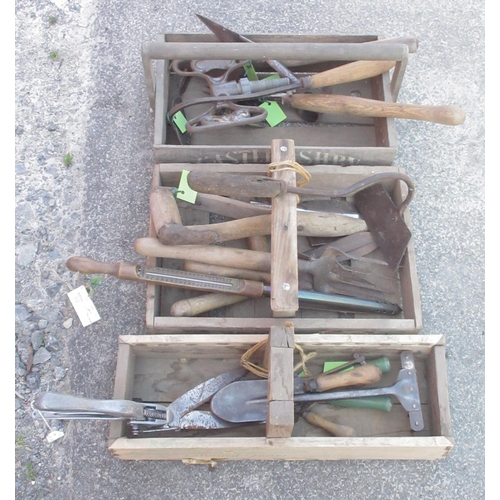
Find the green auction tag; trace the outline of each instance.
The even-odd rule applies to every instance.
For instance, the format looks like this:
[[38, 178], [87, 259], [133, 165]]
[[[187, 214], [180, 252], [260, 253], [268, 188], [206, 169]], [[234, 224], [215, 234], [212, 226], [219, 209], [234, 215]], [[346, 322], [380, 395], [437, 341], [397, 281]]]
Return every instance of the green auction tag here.
[[192, 189], [189, 185], [187, 180], [187, 176], [189, 172], [188, 170], [183, 170], [181, 176], [178, 189], [175, 194], [176, 198], [180, 199], [189, 203], [194, 204], [197, 196], [197, 192]]
[[271, 127], [273, 127], [284, 121], [287, 117], [277, 102], [271, 101], [264, 101], [259, 107], [266, 109], [268, 113], [266, 120]]
[[173, 116], [172, 120], [176, 125], [181, 132], [181, 133], [185, 133], [186, 132], [186, 128], [187, 120], [181, 111], [179, 111]]
[[256, 72], [251, 61], [250, 61], [245, 65], [243, 67], [245, 71], [245, 74], [248, 79], [252, 81], [257, 81], [258, 77]]

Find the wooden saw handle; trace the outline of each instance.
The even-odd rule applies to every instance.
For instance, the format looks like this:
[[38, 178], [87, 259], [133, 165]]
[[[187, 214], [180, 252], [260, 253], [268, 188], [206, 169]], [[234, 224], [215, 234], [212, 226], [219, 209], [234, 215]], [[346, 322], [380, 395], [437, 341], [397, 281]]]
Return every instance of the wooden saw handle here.
[[337, 424], [326, 419], [314, 412], [310, 411], [302, 416], [306, 421], [312, 425], [319, 427], [325, 430], [334, 436], [341, 437], [353, 437], [357, 435], [354, 429], [348, 426]]
[[447, 125], [459, 125], [463, 123], [466, 117], [464, 110], [457, 106], [429, 106], [387, 102], [357, 97], [337, 95], [301, 94], [297, 94], [290, 97], [291, 105], [296, 108], [322, 113], [339, 114], [367, 117], [387, 117], [409, 119], [432, 122]]
[[355, 385], [359, 385], [371, 383], [380, 380], [382, 372], [378, 366], [374, 365], [366, 364], [347, 371], [331, 374], [323, 374], [317, 377], [316, 380], [317, 387], [319, 392], [323, 392], [328, 390]]

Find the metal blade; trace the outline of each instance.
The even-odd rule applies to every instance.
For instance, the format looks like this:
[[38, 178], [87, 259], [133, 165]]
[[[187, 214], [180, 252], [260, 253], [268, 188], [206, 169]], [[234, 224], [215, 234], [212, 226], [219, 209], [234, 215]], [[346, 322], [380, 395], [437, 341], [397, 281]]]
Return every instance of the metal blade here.
[[207, 26], [209, 30], [213, 32], [218, 39], [222, 42], [251, 42], [250, 40], [240, 35], [205, 17], [198, 14], [195, 14], [205, 26]]
[[374, 239], [381, 251], [385, 259], [392, 270], [397, 270], [409, 242], [411, 238], [411, 234], [406, 224], [392, 200], [385, 189], [381, 184], [376, 184], [357, 192], [354, 196], [355, 205], [365, 221]]
[[180, 428], [182, 418], [187, 414], [202, 404], [206, 402], [224, 387], [240, 379], [248, 373], [245, 368], [241, 367], [212, 378], [200, 384], [187, 392], [172, 402], [168, 407], [170, 420], [167, 422], [170, 427], [175, 428]]

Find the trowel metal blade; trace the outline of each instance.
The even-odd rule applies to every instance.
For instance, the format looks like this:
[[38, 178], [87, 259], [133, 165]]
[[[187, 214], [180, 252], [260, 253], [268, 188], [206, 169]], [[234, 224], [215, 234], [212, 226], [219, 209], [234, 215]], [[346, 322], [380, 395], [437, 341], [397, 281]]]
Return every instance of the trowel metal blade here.
[[354, 200], [356, 207], [365, 221], [369, 230], [382, 253], [387, 263], [392, 270], [397, 270], [406, 250], [408, 244], [411, 238], [411, 233], [397, 208], [385, 189], [381, 184], [376, 184], [354, 194]]

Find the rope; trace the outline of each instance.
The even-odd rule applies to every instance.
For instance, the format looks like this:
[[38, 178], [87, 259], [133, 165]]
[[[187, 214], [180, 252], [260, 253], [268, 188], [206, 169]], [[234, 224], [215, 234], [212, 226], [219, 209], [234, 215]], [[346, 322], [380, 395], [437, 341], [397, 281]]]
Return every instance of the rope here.
[[[257, 364], [250, 361], [250, 359], [259, 349], [267, 344], [268, 340], [267, 338], [256, 344], [242, 355], [241, 360], [241, 365], [250, 372], [262, 378], [268, 378], [269, 374], [267, 369]], [[301, 367], [306, 376], [310, 376], [310, 372], [306, 366], [306, 362], [317, 356], [317, 352], [312, 352], [306, 355], [303, 349], [299, 344], [294, 344], [295, 349], [297, 349], [302, 360], [296, 364], [294, 368], [294, 372], [298, 371]]]
[[309, 182], [311, 178], [311, 174], [301, 165], [298, 162], [289, 160], [278, 162], [273, 162], [268, 165], [268, 174], [270, 177], [272, 173], [285, 170], [292, 170], [299, 174], [303, 178], [296, 181], [297, 188], [303, 186]]

